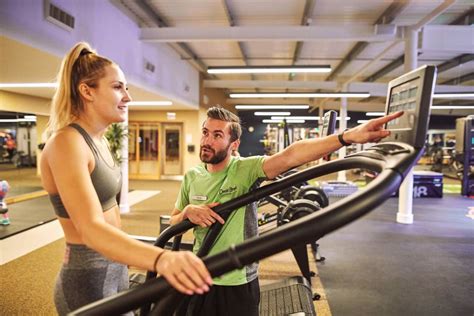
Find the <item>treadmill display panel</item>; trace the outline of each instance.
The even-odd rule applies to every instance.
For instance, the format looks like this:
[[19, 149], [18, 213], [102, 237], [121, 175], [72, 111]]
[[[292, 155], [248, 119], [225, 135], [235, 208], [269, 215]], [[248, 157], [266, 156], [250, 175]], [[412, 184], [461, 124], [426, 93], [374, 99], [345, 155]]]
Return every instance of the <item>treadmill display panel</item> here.
[[337, 114], [336, 112], [331, 110], [331, 111], [326, 112], [323, 117], [323, 124], [322, 128], [321, 137], [324, 137], [335, 133], [335, 129]]
[[427, 131], [430, 113], [432, 98], [436, 76], [436, 66], [426, 65], [407, 73], [389, 82], [385, 113], [389, 114], [401, 111], [405, 111], [402, 116], [387, 123], [385, 128], [391, 131], [391, 135], [383, 139], [382, 142], [403, 142], [418, 148], [422, 148], [425, 143], [425, 136]]
[[399, 111], [403, 111], [406, 113], [401, 117], [391, 121], [387, 124], [387, 128], [391, 130], [412, 130], [415, 120], [415, 114], [417, 98], [417, 92], [419, 89], [420, 81], [419, 77], [404, 83], [400, 85], [396, 86], [391, 89], [391, 94], [389, 100], [388, 110], [388, 114], [394, 113]]

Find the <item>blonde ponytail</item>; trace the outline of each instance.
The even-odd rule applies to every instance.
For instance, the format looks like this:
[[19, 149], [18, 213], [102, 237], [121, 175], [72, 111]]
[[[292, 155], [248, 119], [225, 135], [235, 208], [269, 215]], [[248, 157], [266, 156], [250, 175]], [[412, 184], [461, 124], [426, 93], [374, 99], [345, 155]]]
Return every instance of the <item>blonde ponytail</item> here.
[[79, 93], [78, 88], [79, 84], [84, 83], [92, 87], [96, 87], [99, 79], [103, 77], [105, 73], [105, 67], [114, 63], [105, 57], [97, 55], [88, 43], [80, 42], [75, 45], [66, 55], [63, 60], [57, 78], [58, 87], [52, 99], [50, 118], [43, 136], [44, 140], [48, 138], [57, 131], [68, 125], [79, 117], [84, 109], [84, 105]]

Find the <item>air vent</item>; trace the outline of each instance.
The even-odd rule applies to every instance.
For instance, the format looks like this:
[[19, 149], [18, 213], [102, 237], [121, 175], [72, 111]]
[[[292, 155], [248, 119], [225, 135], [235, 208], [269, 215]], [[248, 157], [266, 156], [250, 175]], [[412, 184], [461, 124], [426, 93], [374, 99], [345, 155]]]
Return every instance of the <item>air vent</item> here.
[[144, 67], [147, 72], [154, 73], [155, 71], [155, 65], [150, 62], [146, 60], [145, 59], [144, 66]]
[[71, 31], [74, 29], [75, 23], [75, 17], [61, 9], [52, 3], [48, 0], [44, 0], [45, 18], [49, 21], [58, 26], [66, 30]]

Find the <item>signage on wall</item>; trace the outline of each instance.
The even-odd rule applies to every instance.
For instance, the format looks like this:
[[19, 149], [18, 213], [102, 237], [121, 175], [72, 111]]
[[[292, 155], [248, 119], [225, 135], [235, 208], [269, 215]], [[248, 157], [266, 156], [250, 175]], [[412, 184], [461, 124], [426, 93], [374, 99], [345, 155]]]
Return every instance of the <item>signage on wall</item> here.
[[170, 120], [176, 120], [176, 113], [174, 112], [167, 112], [167, 119]]

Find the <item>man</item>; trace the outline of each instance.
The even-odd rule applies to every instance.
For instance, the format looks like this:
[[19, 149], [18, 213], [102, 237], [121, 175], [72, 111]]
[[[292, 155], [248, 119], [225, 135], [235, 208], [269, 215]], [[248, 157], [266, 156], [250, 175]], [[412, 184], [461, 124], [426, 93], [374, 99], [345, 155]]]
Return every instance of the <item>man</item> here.
[[[213, 254], [226, 250], [230, 245], [242, 243], [246, 239], [257, 235], [257, 216], [255, 208], [243, 207], [233, 212], [225, 222], [212, 208], [218, 205], [248, 192], [257, 179], [262, 178], [272, 179], [283, 172], [307, 162], [316, 160], [346, 145], [356, 143], [377, 142], [391, 133], [382, 127], [387, 122], [400, 116], [404, 113], [398, 112], [391, 115], [375, 119], [339, 134], [317, 139], [302, 140], [294, 143], [282, 151], [271, 156], [236, 157], [231, 154], [239, 148], [241, 132], [240, 121], [236, 115], [220, 107], [212, 107], [207, 112], [207, 120], [203, 123], [200, 147], [200, 158], [203, 163], [187, 172], [171, 217], [171, 225], [176, 224], [186, 219], [199, 226], [194, 229], [195, 242], [194, 247], [195, 253], [200, 248], [209, 226], [217, 221], [224, 225], [209, 253]], [[178, 308], [178, 315], [258, 315], [259, 289], [257, 274], [257, 265], [253, 264], [214, 279], [214, 285], [208, 293], [188, 299]]]

